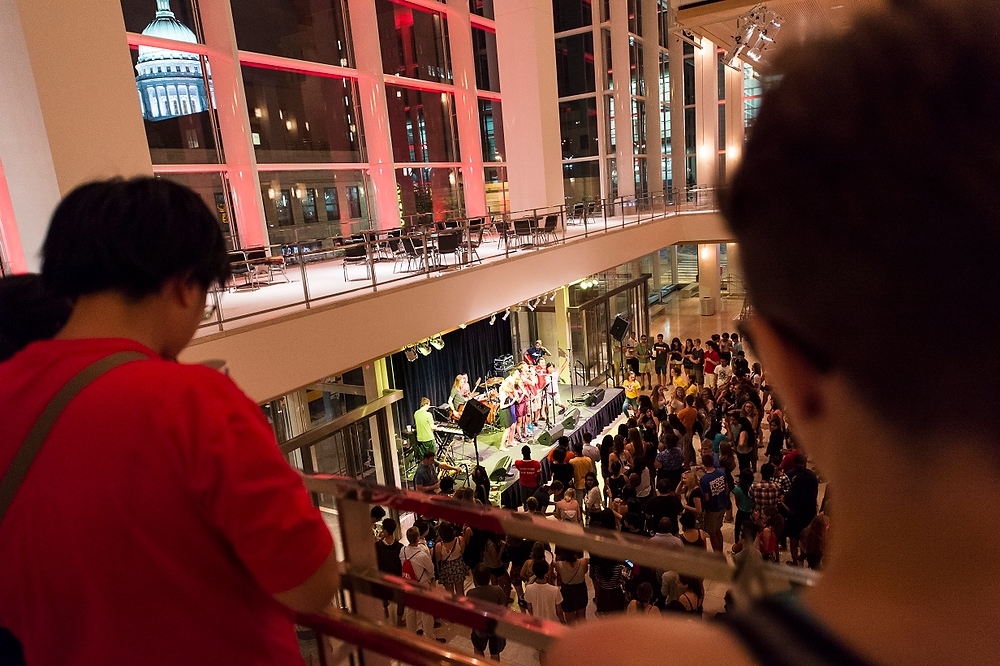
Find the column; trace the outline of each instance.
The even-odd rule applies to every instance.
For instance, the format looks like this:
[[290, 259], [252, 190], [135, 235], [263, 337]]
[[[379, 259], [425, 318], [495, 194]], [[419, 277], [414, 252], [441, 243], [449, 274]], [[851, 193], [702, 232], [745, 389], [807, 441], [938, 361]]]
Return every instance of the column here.
[[655, 293], [659, 294], [662, 287], [662, 282], [660, 260], [660, 252], [656, 251], [650, 255], [652, 264], [652, 287]]
[[[555, 290], [555, 301], [556, 343], [558, 348], [567, 351], [568, 362], [560, 375], [560, 383], [572, 383], [572, 364], [576, 351], [571, 349], [572, 344], [569, 303], [569, 292], [568, 287], [564, 286]], [[557, 368], [561, 365], [562, 360], [552, 359]]]
[[745, 137], [744, 102], [744, 85], [742, 67], [742, 62], [739, 69], [725, 68], [726, 86], [726, 164], [727, 178], [733, 174], [740, 161]]
[[715, 44], [702, 37], [700, 42], [701, 48], [695, 48], [695, 69], [696, 83], [695, 88], [696, 116], [697, 173], [697, 185], [703, 187], [715, 186], [718, 176], [718, 58]]
[[616, 163], [618, 178], [618, 192], [620, 197], [631, 197], [635, 195], [634, 154], [632, 119], [630, 62], [628, 24], [628, 9], [626, 0], [610, 2], [611, 40], [612, 62], [614, 70], [614, 89], [613, 94], [615, 114], [614, 123], [616, 135]]
[[375, 221], [378, 229], [398, 228], [400, 220], [392, 147], [390, 136], [380, 44], [376, 12], [373, 0], [348, 0], [355, 64], [358, 71], [358, 90], [372, 192], [369, 201], [374, 199]]
[[485, 194], [485, 181], [479, 118], [474, 55], [472, 47], [469, 3], [464, 0], [448, 0], [448, 26], [452, 68], [454, 77], [457, 126], [462, 165], [461, 169], [466, 211], [468, 217], [481, 217], [487, 214]]
[[668, 248], [668, 258], [670, 265], [671, 284], [677, 285], [679, 281], [679, 270], [677, 246], [673, 245]]
[[60, 197], [85, 181], [116, 176], [152, 175], [152, 170], [128, 46], [125, 41], [121, 6], [117, 0], [92, 0], [83, 11], [70, 11], [65, 4], [32, 0], [0, 0], [0, 87], [4, 92], [0, 97], [0, 157], [10, 199], [0, 208], [6, 247], [14, 266], [35, 272], [41, 266], [39, 253], [51, 214]]
[[562, 205], [564, 201], [554, 42], [554, 30], [551, 0], [504, 0], [495, 4], [495, 18], [501, 89], [509, 92], [502, 102], [511, 211]]
[[719, 254], [719, 244], [701, 244], [698, 248], [699, 276], [699, 294], [702, 299], [711, 298], [712, 312], [719, 306], [721, 295], [721, 288]]
[[267, 244], [267, 232], [256, 161], [252, 143], [250, 126], [230, 2], [208, 2], [200, 5], [200, 12], [206, 45], [213, 51], [210, 57], [211, 72], [217, 106], [216, 110], [232, 196], [233, 213], [242, 247], [257, 247]]
[[[683, 67], [683, 42], [680, 37], [671, 32], [668, 44], [670, 87], [671, 151], [672, 187], [682, 193], [675, 201], [685, 200], [683, 193], [687, 185], [684, 101], [683, 78], [684, 74]], [[676, 27], [676, 4], [671, 2], [669, 12], [669, 26], [671, 30]], [[672, 255], [676, 266], [676, 249]], [[676, 270], [674, 276], [676, 282]]]
[[659, 56], [659, 38], [657, 5], [659, 0], [641, 0], [643, 7], [642, 23], [645, 83], [646, 89], [646, 149], [648, 194], [657, 196], [663, 192], [662, 159], [660, 115]]

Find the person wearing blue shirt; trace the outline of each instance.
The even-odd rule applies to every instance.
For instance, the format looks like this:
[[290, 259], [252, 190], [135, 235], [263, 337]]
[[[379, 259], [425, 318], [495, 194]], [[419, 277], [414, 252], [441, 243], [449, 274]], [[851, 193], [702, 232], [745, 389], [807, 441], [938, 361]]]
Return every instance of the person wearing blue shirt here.
[[725, 514], [730, 505], [729, 490], [726, 480], [724, 470], [717, 468], [712, 454], [704, 454], [701, 459], [705, 472], [700, 481], [700, 485], [703, 495], [704, 519], [704, 529], [708, 533], [714, 552], [722, 552], [723, 546], [722, 526]]

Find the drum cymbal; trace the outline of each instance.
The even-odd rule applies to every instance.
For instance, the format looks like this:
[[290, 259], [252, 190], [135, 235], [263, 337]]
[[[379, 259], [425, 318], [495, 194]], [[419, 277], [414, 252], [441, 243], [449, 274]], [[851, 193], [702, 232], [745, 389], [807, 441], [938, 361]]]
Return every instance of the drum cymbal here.
[[489, 387], [494, 386], [501, 384], [504, 380], [500, 377], [494, 377], [486, 380], [485, 385]]

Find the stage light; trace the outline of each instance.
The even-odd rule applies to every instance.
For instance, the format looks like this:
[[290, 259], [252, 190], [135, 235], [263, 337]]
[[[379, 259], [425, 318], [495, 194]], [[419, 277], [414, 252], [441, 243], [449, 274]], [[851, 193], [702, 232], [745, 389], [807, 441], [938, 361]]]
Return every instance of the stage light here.
[[556, 298], [556, 292], [554, 291], [550, 293], [549, 297], [549, 301], [553, 304]]
[[459, 326], [460, 329], [464, 329], [468, 326], [467, 325], [466, 323], [463, 323], [459, 324]]
[[441, 335], [440, 334], [430, 338], [429, 342], [432, 347], [437, 350], [440, 350], [444, 348], [445, 344]]
[[504, 316], [503, 314], [502, 320], [506, 321], [509, 317], [511, 310], [508, 306], [505, 311]]
[[489, 323], [492, 327], [495, 324], [497, 313], [493, 313], [491, 317], [490, 318]]
[[406, 359], [410, 362], [414, 362], [417, 358], [417, 353], [415, 347], [409, 346], [405, 349], [405, 353]]
[[427, 340], [424, 340], [417, 344], [416, 348], [417, 352], [424, 356], [426, 356], [430, 354], [432, 350]]
[[534, 312], [535, 310], [536, 304], [534, 300], [531, 300], [527, 302], [527, 306], [530, 311]]

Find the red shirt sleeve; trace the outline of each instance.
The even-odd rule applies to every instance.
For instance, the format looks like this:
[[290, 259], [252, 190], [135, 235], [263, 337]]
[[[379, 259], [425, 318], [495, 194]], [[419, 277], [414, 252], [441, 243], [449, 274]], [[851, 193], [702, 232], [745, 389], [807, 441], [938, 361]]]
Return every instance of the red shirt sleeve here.
[[272, 431], [259, 407], [241, 392], [228, 378], [208, 369], [204, 390], [212, 391], [213, 398], [204, 401], [215, 410], [214, 427], [203, 428], [204, 436], [194, 454], [197, 461], [194, 474], [199, 477], [210, 475], [204, 481], [204, 506], [209, 518], [231, 545], [237, 555], [265, 591], [272, 594], [289, 590], [305, 582], [327, 558], [333, 545], [331, 534], [318, 509], [314, 507], [298, 473], [290, 467], [278, 448]]

